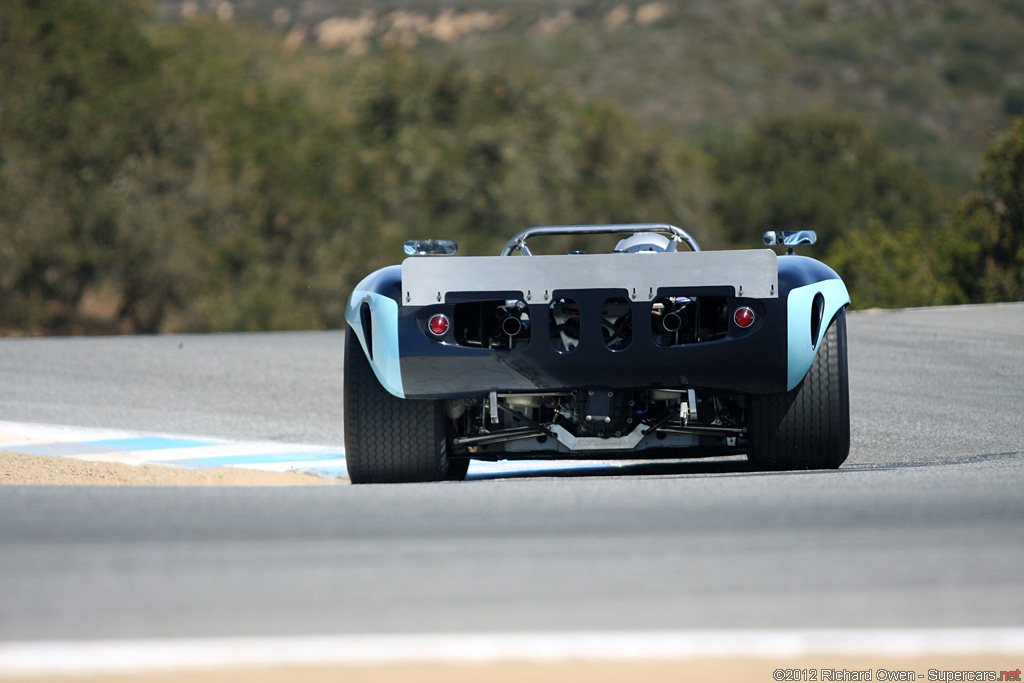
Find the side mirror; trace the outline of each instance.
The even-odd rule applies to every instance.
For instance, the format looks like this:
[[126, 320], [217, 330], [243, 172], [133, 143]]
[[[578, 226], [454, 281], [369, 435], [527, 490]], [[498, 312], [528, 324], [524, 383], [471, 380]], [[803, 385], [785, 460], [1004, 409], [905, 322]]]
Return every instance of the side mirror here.
[[411, 256], [423, 255], [436, 256], [450, 256], [457, 253], [458, 247], [456, 242], [449, 240], [438, 240], [429, 239], [425, 240], [411, 240], [404, 243], [403, 248], [405, 254]]
[[787, 246], [812, 245], [816, 243], [816, 232], [808, 230], [800, 230], [798, 231], [769, 231], [764, 233], [763, 237], [763, 241], [766, 246]]

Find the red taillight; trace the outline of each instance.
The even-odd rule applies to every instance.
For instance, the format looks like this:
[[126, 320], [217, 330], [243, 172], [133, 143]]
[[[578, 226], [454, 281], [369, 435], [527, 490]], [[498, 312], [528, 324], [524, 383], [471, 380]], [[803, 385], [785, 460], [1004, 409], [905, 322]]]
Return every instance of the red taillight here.
[[435, 336], [440, 337], [446, 334], [450, 325], [449, 319], [444, 314], [436, 314], [430, 318], [427, 325], [430, 332]]
[[734, 312], [734, 322], [741, 328], [748, 328], [755, 322], [755, 315], [752, 309], [748, 307], [741, 307]]

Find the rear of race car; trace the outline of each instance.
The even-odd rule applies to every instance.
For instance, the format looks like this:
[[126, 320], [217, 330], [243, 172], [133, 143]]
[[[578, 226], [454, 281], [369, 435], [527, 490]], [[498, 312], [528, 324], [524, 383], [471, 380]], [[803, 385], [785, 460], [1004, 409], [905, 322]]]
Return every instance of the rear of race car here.
[[[839, 466], [848, 452], [844, 308], [850, 300], [840, 279], [818, 261], [761, 250], [709, 252], [643, 251], [592, 255], [468, 257], [417, 256], [368, 276], [353, 292], [347, 309], [346, 368], [346, 445], [350, 474], [355, 482], [437, 480], [464, 476], [469, 459], [558, 458], [679, 458], [746, 453], [755, 466], [773, 469]], [[824, 365], [825, 387], [814, 385], [815, 398], [799, 401], [808, 377], [821, 375]], [[826, 434], [807, 440], [803, 424], [809, 419], [826, 425]], [[822, 391], [838, 398], [825, 417], [817, 416]]]

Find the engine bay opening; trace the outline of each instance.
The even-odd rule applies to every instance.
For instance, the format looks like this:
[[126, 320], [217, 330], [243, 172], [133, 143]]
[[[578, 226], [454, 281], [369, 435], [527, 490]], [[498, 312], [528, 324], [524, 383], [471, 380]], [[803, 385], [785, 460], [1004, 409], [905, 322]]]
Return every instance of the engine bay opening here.
[[549, 307], [549, 316], [550, 342], [553, 349], [559, 352], [572, 352], [580, 343], [580, 312], [578, 303], [574, 299], [568, 298], [553, 299]]
[[633, 336], [632, 319], [632, 311], [630, 302], [624, 298], [612, 298], [605, 301], [601, 310], [603, 340], [606, 347], [613, 350], [621, 350], [626, 348], [630, 345]]
[[711, 341], [725, 337], [729, 331], [728, 304], [724, 297], [705, 297], [665, 296], [652, 301], [651, 318], [651, 328], [655, 343], [660, 346], [667, 347]]
[[453, 319], [454, 335], [458, 345], [501, 350], [512, 350], [526, 347], [530, 340], [530, 315], [526, 303], [520, 300], [490, 300], [484, 301], [460, 303], [454, 306]]

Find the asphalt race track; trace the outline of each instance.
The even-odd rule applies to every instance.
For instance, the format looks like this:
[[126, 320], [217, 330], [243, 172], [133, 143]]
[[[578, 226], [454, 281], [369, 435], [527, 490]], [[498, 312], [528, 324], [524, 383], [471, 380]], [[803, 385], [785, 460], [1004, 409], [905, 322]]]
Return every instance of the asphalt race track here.
[[[631, 468], [501, 476], [456, 484], [215, 489], [6, 487], [0, 490], [0, 640], [190, 637], [305, 634], [697, 629], [993, 627], [1024, 625], [1024, 303], [977, 307], [853, 313], [849, 317], [853, 450], [840, 471], [773, 474], [749, 473], [742, 462], [642, 464]], [[342, 443], [340, 391], [343, 334], [321, 333], [0, 340], [0, 419], [330, 445]]]

